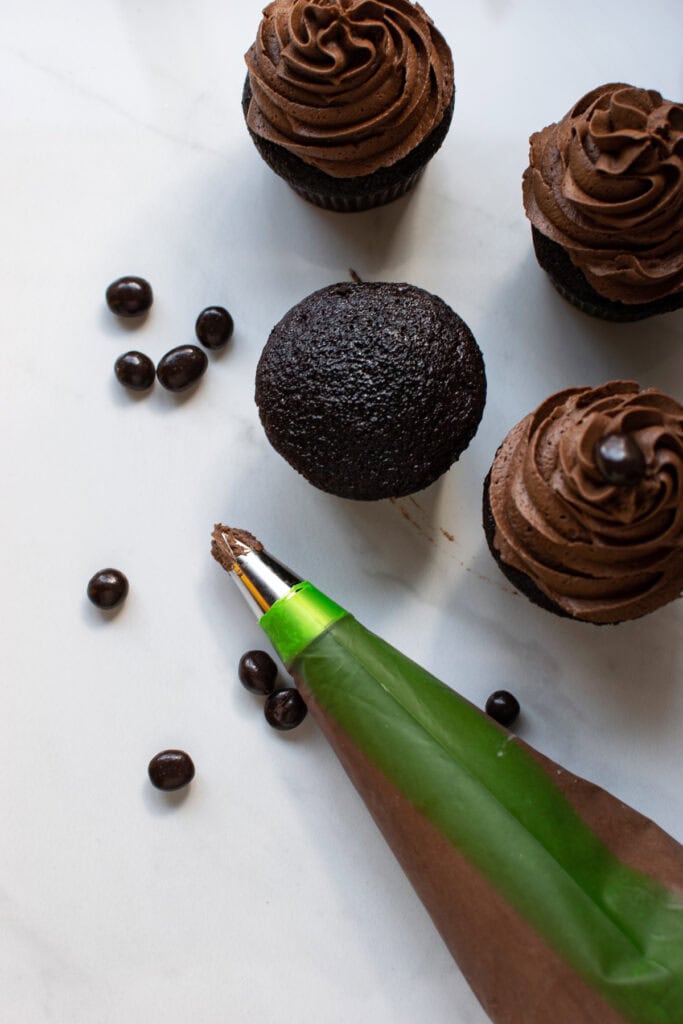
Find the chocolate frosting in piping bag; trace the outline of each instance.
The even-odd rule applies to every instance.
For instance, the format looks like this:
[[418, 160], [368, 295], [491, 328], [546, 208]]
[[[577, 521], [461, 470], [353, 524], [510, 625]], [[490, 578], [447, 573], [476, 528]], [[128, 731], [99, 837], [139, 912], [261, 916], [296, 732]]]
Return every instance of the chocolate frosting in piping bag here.
[[544, 235], [562, 246], [596, 292], [609, 300], [632, 304], [654, 301], [683, 291], [683, 105], [665, 100], [658, 92], [620, 84], [602, 85], [582, 98], [561, 121], [531, 136], [530, 165], [524, 173], [523, 187], [525, 210], [533, 225]]
[[246, 55], [252, 94], [247, 121], [252, 132], [283, 147], [334, 178], [366, 175], [397, 162], [420, 143], [439, 124], [453, 94], [453, 66], [449, 47], [420, 6], [405, 0], [275, 0], [265, 8], [256, 41]]
[[[633, 382], [613, 382], [598, 388], [573, 388], [552, 396], [509, 433], [494, 459], [488, 496], [496, 526], [494, 544], [503, 562], [526, 574], [550, 599], [577, 619], [604, 624], [634, 618], [657, 609], [679, 595], [683, 586], [683, 406], [654, 388], [642, 390]], [[646, 467], [644, 479], [632, 486], [609, 484], [596, 467], [594, 449], [597, 441], [612, 433], [629, 433], [643, 452]]]

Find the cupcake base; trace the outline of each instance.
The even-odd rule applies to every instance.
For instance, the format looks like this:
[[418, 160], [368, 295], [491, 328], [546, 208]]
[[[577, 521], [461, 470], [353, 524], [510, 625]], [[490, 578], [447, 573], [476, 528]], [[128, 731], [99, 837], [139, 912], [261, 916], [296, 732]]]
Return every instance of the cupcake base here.
[[[428, 162], [442, 145], [451, 123], [454, 106], [455, 92], [450, 103], [438, 125], [416, 148], [391, 167], [380, 169], [369, 175], [346, 178], [333, 177], [307, 163], [283, 147], [259, 136], [249, 130], [252, 139], [261, 156], [274, 172], [283, 179], [303, 198], [320, 207], [338, 212], [357, 212], [389, 203], [399, 198], [415, 186]], [[242, 109], [246, 119], [252, 95], [249, 78], [247, 74], [242, 95]]]
[[496, 526], [490, 502], [489, 490], [490, 486], [491, 470], [489, 470], [484, 483], [483, 494], [483, 526], [486, 539], [489, 549], [500, 570], [512, 585], [535, 605], [560, 617], [595, 626], [618, 625], [623, 620], [601, 623], [590, 622], [576, 617], [551, 600], [533, 581], [529, 576], [504, 562], [499, 552], [495, 546], [495, 534]]
[[546, 271], [557, 291], [568, 301], [588, 315], [615, 322], [633, 322], [655, 315], [671, 312], [683, 307], [683, 292], [651, 302], [632, 305], [611, 301], [598, 294], [588, 282], [584, 275], [572, 262], [565, 249], [532, 226], [532, 239], [537, 260], [542, 269]]
[[496, 526], [490, 502], [489, 492], [490, 486], [491, 470], [484, 481], [483, 496], [483, 526], [486, 539], [489, 549], [499, 568], [513, 586], [534, 604], [543, 609], [561, 617], [573, 619], [574, 617], [553, 601], [523, 572], [510, 566], [504, 562], [495, 546], [495, 534]]

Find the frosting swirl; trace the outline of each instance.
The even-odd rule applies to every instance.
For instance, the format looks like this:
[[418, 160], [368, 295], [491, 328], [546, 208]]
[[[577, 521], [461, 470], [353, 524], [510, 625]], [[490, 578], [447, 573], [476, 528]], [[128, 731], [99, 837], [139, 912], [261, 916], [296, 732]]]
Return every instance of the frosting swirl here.
[[421, 7], [407, 0], [275, 0], [265, 8], [256, 40], [246, 55], [252, 95], [246, 122], [254, 133], [283, 147], [333, 177], [361, 176], [397, 162], [420, 143], [440, 121], [453, 95], [453, 67], [449, 47]]
[[524, 173], [523, 187], [525, 210], [535, 228], [562, 246], [596, 292], [609, 300], [632, 304], [652, 301], [683, 291], [683, 105], [664, 100], [658, 92], [619, 83], [601, 86], [584, 96], [558, 124], [552, 124], [530, 138], [530, 165]]
[[[654, 388], [642, 390], [633, 382], [613, 382], [597, 388], [573, 388], [553, 395], [509, 432], [493, 462], [488, 496], [495, 524], [494, 544], [503, 562], [527, 575], [551, 600], [577, 619], [601, 624], [639, 617], [679, 596], [683, 587], [683, 406]], [[639, 483], [629, 486], [608, 483], [597, 468], [594, 452], [597, 441], [612, 433], [626, 433], [637, 443], [645, 458], [645, 475]]]

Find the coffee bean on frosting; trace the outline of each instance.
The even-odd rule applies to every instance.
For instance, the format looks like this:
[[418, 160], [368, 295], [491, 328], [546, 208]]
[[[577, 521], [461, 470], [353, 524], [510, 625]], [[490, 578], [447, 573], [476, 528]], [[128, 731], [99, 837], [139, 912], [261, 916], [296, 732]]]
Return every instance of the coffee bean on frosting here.
[[165, 791], [173, 791], [183, 788], [191, 782], [195, 774], [195, 768], [192, 759], [185, 751], [174, 749], [168, 749], [156, 754], [149, 763], [148, 774], [151, 782], [158, 789]]
[[143, 353], [135, 351], [130, 351], [120, 356], [115, 363], [115, 373], [118, 380], [124, 387], [136, 391], [145, 391], [152, 387], [155, 377], [155, 367], [151, 359]]
[[195, 327], [196, 336], [205, 347], [211, 350], [217, 350], [223, 348], [231, 338], [234, 327], [233, 320], [229, 312], [223, 307], [216, 306], [204, 309], [198, 316]]
[[110, 610], [120, 605], [125, 599], [129, 590], [129, 584], [125, 575], [118, 569], [108, 568], [100, 571], [93, 575], [87, 586], [87, 596], [94, 605], [103, 610]]
[[520, 712], [520, 706], [518, 701], [514, 695], [508, 691], [504, 690], [498, 690], [491, 694], [486, 703], [485, 708], [487, 715], [503, 726], [508, 727], [512, 725], [517, 718]]
[[264, 707], [264, 711], [267, 722], [274, 728], [283, 731], [291, 730], [299, 725], [307, 715], [307, 706], [296, 688], [289, 688], [274, 693], [267, 698]]
[[159, 381], [163, 387], [172, 392], [180, 392], [188, 389], [198, 381], [207, 369], [208, 359], [205, 352], [196, 345], [181, 345], [171, 350], [164, 355], [158, 364], [156, 373]]
[[264, 696], [272, 694], [275, 690], [277, 674], [277, 665], [267, 652], [260, 650], [252, 650], [247, 652], [241, 657], [238, 668], [238, 676], [243, 686], [252, 693]]
[[633, 486], [637, 484], [643, 479], [646, 469], [645, 459], [642, 451], [632, 436], [626, 433], [613, 433], [602, 438], [595, 445], [594, 455], [596, 466], [606, 482], [619, 486]]
[[111, 283], [106, 290], [106, 302], [111, 311], [121, 317], [127, 318], [140, 316], [149, 310], [153, 301], [153, 293], [150, 285], [145, 279], [135, 276], [124, 276]]

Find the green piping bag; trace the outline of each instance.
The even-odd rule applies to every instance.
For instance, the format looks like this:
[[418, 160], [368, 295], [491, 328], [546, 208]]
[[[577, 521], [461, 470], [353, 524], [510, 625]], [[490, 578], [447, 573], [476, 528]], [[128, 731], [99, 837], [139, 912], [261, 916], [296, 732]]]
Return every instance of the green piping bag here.
[[683, 1024], [683, 848], [646, 818], [532, 750], [422, 668], [363, 627], [341, 607], [277, 562], [250, 534], [220, 526], [214, 530], [213, 554], [234, 575], [259, 616], [259, 623], [292, 675], [492, 1020], [498, 1024]]

